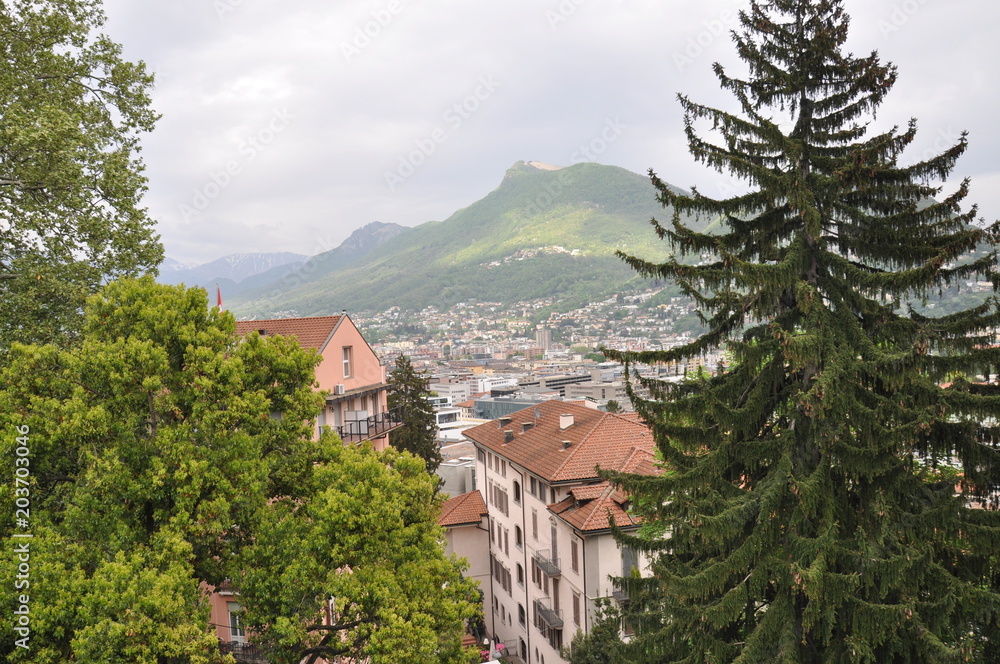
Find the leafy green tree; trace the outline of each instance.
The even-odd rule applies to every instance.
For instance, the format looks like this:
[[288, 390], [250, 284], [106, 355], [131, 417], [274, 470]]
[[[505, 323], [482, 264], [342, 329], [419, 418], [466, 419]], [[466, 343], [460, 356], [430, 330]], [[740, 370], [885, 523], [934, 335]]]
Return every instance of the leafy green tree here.
[[[632, 364], [687, 359], [727, 346], [735, 360], [729, 368], [676, 386], [639, 378], [652, 397], [632, 401], [653, 430], [669, 472], [658, 478], [612, 477], [633, 494], [639, 515], [658, 526], [649, 534], [619, 539], [652, 555], [652, 579], [621, 581], [631, 592], [655, 593], [658, 600], [628, 611], [636, 630], [620, 661], [701, 663], [848, 662], [892, 663], [994, 661], [1000, 645], [996, 559], [999, 512], [970, 508], [1000, 486], [997, 442], [1000, 399], [996, 385], [943, 378], [953, 370], [986, 376], [1000, 358], [993, 336], [1000, 320], [994, 295], [983, 306], [933, 319], [898, 306], [908, 297], [922, 298], [953, 282], [981, 278], [997, 281], [995, 253], [970, 259], [967, 252], [997, 240], [998, 226], [976, 226], [976, 208], [961, 212], [968, 181], [938, 202], [933, 199], [967, 145], [965, 136], [942, 154], [905, 166], [901, 155], [916, 137], [916, 123], [869, 136], [870, 119], [896, 80], [896, 69], [873, 54], [860, 58], [844, 52], [849, 21], [839, 0], [752, 0], [733, 39], [749, 73], [742, 79], [715, 65], [720, 85], [736, 97], [738, 112], [710, 108], [680, 96], [690, 150], [698, 161], [748, 181], [751, 192], [725, 199], [676, 192], [651, 173], [661, 203], [674, 209], [673, 225], [653, 224], [680, 254], [662, 264], [622, 255], [643, 276], [672, 279], [697, 303], [710, 331], [687, 346], [664, 352], [608, 354]], [[726, 221], [714, 234], [698, 233], [681, 222], [684, 213]], [[715, 256], [697, 265], [682, 264], [684, 254]], [[951, 464], [960, 474], [940, 472]], [[713, 133], [702, 136], [702, 120]]]
[[400, 354], [388, 378], [389, 387], [388, 406], [390, 410], [398, 409], [404, 425], [390, 434], [390, 444], [397, 449], [408, 451], [425, 460], [428, 472], [433, 474], [442, 461], [441, 453], [436, 441], [436, 415], [428, 399], [430, 395], [429, 377], [418, 374], [407, 356]]
[[0, 73], [0, 215], [4, 228], [0, 246], [0, 353], [5, 353], [13, 341], [64, 344], [79, 331], [84, 300], [108, 280], [153, 270], [162, 258], [162, 248], [140, 199], [147, 185], [138, 153], [139, 135], [151, 130], [157, 115], [149, 108], [152, 79], [142, 63], [134, 64], [121, 59], [121, 47], [97, 32], [105, 22], [100, 0], [16, 0], [0, 3], [0, 47], [5, 65]]
[[[0, 492], [0, 534], [9, 552], [25, 527], [14, 523], [16, 499], [30, 497], [31, 567], [31, 650], [16, 648], [12, 620], [0, 625], [0, 654], [6, 661], [130, 663], [189, 662], [199, 664], [221, 662], [216, 640], [206, 629], [209, 611], [200, 585], [247, 579], [248, 593], [240, 600], [250, 617], [276, 606], [297, 607], [269, 622], [277, 631], [259, 630], [256, 636], [266, 648], [307, 649], [309, 640], [296, 643], [284, 628], [307, 615], [314, 623], [322, 619], [321, 600], [335, 592], [372, 612], [362, 630], [367, 643], [388, 643], [403, 627], [390, 616], [421, 627], [410, 631], [414, 649], [453, 653], [451, 638], [469, 612], [458, 562], [444, 558], [432, 480], [412, 454], [346, 453], [336, 435], [313, 440], [313, 423], [322, 407], [322, 396], [313, 390], [317, 353], [301, 349], [295, 340], [275, 336], [236, 338], [233, 315], [209, 308], [205, 290], [157, 285], [149, 277], [112, 283], [88, 301], [80, 343], [68, 349], [13, 344], [9, 365], [0, 374], [0, 430], [25, 434], [0, 438], [0, 453], [14, 460], [18, 444], [29, 443], [27, 485]], [[244, 567], [254, 561], [272, 571], [277, 560], [302, 573], [302, 580], [258, 591], [259, 571]], [[352, 569], [357, 573], [334, 586], [312, 573], [333, 557]], [[13, 589], [19, 559], [7, 555], [0, 562], [0, 582]], [[310, 563], [302, 559], [304, 550], [328, 552]], [[360, 545], [360, 532], [370, 533], [371, 541]], [[303, 539], [291, 536], [291, 528], [301, 528]], [[311, 591], [311, 605], [298, 592]], [[389, 564], [397, 578], [387, 580]], [[392, 472], [394, 484], [380, 476]]]
[[623, 411], [621, 404], [617, 400], [611, 399], [606, 402], [605, 407], [606, 412], [613, 413], [619, 413]]
[[[460, 647], [466, 621], [478, 615], [476, 583], [462, 578], [460, 562], [443, 555], [443, 531], [436, 523], [443, 497], [437, 493], [437, 483], [416, 456], [390, 448], [380, 453], [369, 448], [336, 445], [330, 462], [316, 473], [310, 500], [282, 500], [272, 506], [254, 544], [241, 555], [239, 585], [244, 608], [243, 623], [272, 647], [268, 659], [277, 664], [315, 663], [321, 657], [329, 662], [338, 657], [377, 664], [415, 661], [453, 664], [478, 660]], [[319, 619], [332, 606], [331, 621], [324, 624]]]
[[597, 609], [592, 626], [586, 634], [579, 630], [573, 637], [569, 647], [564, 649], [562, 656], [572, 664], [616, 664], [620, 662], [619, 651], [622, 644], [620, 637], [622, 622], [622, 616], [617, 607], [608, 600], [597, 599]]

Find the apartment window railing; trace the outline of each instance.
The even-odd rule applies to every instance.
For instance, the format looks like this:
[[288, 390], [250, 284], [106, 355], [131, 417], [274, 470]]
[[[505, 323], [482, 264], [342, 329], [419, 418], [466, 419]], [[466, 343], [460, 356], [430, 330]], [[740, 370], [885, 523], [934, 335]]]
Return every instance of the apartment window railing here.
[[401, 409], [393, 409], [386, 412], [376, 414], [367, 418], [356, 420], [346, 420], [343, 425], [334, 428], [344, 442], [359, 442], [379, 437], [401, 426], [403, 422]]
[[240, 664], [269, 664], [268, 660], [261, 649], [257, 646], [249, 643], [220, 641], [219, 646], [219, 650], [221, 654], [232, 654], [236, 662]]
[[537, 625], [541, 628], [546, 627], [553, 629], [561, 629], [564, 623], [561, 609], [556, 610], [547, 605], [547, 601], [537, 600], [535, 602], [536, 616], [538, 620], [542, 621], [545, 625]]
[[556, 577], [561, 575], [561, 567], [559, 558], [551, 558], [549, 550], [542, 550], [536, 552], [534, 556], [536, 564], [540, 570], [550, 577]]

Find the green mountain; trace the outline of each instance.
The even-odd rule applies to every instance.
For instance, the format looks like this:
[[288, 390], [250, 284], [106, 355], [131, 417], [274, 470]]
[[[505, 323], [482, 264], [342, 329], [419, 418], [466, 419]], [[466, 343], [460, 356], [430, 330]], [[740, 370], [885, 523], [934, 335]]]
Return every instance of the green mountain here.
[[666, 244], [658, 240], [648, 222], [651, 216], [668, 223], [673, 211], [663, 209], [654, 198], [654, 190], [647, 178], [618, 167], [584, 163], [561, 169], [530, 162], [519, 162], [508, 170], [498, 189], [443, 221], [425, 223], [389, 239], [359, 260], [315, 256], [324, 269], [298, 273], [235, 298], [229, 305], [237, 315], [262, 316], [291, 311], [303, 316], [335, 313], [343, 309], [378, 311], [394, 306], [412, 310], [434, 305], [441, 308], [472, 299], [509, 303], [550, 297], [555, 307], [571, 307], [641, 285], [634, 272], [612, 254], [616, 248], [657, 260], [666, 256]]

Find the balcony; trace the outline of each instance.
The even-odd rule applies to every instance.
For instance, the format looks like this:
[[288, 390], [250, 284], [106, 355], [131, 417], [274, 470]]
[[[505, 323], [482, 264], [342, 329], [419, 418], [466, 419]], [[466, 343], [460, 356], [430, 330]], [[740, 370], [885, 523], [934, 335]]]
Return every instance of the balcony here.
[[548, 606], [548, 600], [535, 600], [536, 618], [552, 629], [562, 629], [563, 625], [562, 611], [553, 609]]
[[534, 555], [535, 562], [539, 569], [549, 577], [557, 577], [561, 575], [561, 567], [559, 558], [550, 557], [549, 549], [548, 550], [537, 551]]
[[250, 643], [219, 641], [219, 652], [224, 655], [231, 653], [238, 664], [269, 664], [261, 649]]
[[341, 426], [333, 427], [344, 442], [352, 442], [356, 443], [380, 437], [403, 425], [402, 416], [400, 409], [395, 409], [387, 412], [378, 413], [373, 416], [355, 419], [349, 419]]

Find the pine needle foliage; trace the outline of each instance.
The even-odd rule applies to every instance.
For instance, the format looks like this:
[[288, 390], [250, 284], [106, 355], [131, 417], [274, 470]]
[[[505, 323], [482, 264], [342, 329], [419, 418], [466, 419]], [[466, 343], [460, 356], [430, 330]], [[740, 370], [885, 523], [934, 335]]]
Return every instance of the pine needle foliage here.
[[441, 452], [436, 440], [437, 422], [433, 406], [428, 399], [431, 395], [429, 387], [430, 377], [417, 372], [407, 356], [400, 355], [388, 377], [389, 387], [388, 408], [402, 416], [403, 426], [390, 434], [390, 443], [394, 448], [410, 452], [424, 460], [428, 472], [434, 474], [442, 461]]
[[[737, 79], [716, 63], [714, 73], [739, 104], [737, 113], [711, 108], [680, 96], [689, 148], [697, 161], [748, 182], [750, 193], [722, 199], [675, 192], [650, 171], [659, 201], [674, 211], [673, 224], [651, 223], [675, 249], [675, 258], [659, 264], [621, 253], [620, 257], [643, 276], [671, 280], [696, 301], [710, 331], [686, 346], [663, 352], [607, 352], [630, 366], [692, 358], [717, 350], [727, 350], [727, 367], [676, 386], [634, 376], [628, 390], [639, 412], [651, 426], [670, 472], [656, 478], [607, 474], [635, 497], [634, 505], [648, 525], [639, 535], [617, 537], [651, 557], [651, 578], [618, 580], [635, 598], [625, 620], [636, 630], [621, 661], [698, 664], [990, 662], [999, 657], [997, 555], [1000, 550], [1000, 515], [990, 501], [998, 486], [1000, 390], [987, 379], [999, 358], [994, 336], [1000, 317], [996, 295], [980, 307], [938, 318], [919, 316], [903, 303], [970, 280], [998, 281], [992, 249], [1000, 229], [978, 223], [976, 206], [962, 211], [968, 180], [944, 197], [941, 187], [968, 146], [966, 137], [934, 157], [904, 166], [901, 156], [917, 135], [916, 121], [876, 134], [871, 121], [898, 76], [894, 65], [844, 52], [849, 20], [839, 0], [751, 1], [732, 37], [749, 73]], [[721, 233], [702, 234], [681, 223], [687, 215], [725, 219]], [[688, 253], [704, 258], [697, 266], [682, 262]], [[636, 381], [649, 391], [642, 399]]]

